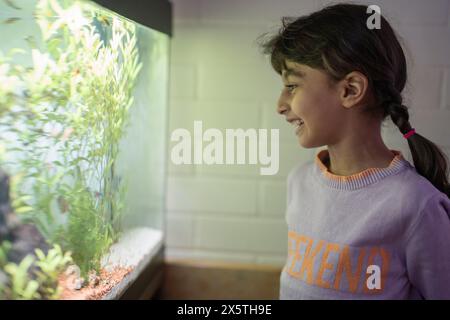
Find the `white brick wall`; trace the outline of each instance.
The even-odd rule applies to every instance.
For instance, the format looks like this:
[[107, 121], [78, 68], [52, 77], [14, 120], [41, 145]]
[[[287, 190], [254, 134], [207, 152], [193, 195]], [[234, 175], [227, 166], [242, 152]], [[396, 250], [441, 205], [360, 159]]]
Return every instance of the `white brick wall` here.
[[[286, 229], [284, 218], [286, 195], [286, 174], [296, 163], [311, 160], [317, 150], [306, 150], [299, 147], [295, 140], [292, 129], [275, 112], [275, 105], [281, 85], [279, 78], [272, 70], [267, 60], [259, 54], [255, 41], [258, 35], [278, 27], [281, 16], [298, 16], [318, 9], [330, 1], [270, 0], [174, 0], [174, 35], [172, 43], [170, 97], [170, 132], [177, 128], [187, 128], [192, 132], [194, 120], [203, 120], [203, 130], [213, 127], [223, 130], [227, 128], [280, 128], [280, 170], [276, 176], [259, 176], [259, 165], [208, 166], [194, 165], [175, 166], [169, 162], [169, 173], [167, 201], [167, 257], [235, 261], [282, 265], [286, 254]], [[441, 146], [450, 156], [450, 0], [371, 0], [358, 3], [378, 4], [402, 38], [408, 54], [409, 80], [405, 92], [407, 105], [411, 107], [411, 123], [420, 132]], [[402, 150], [407, 158], [411, 159], [406, 142], [389, 121], [382, 134], [389, 147]]]

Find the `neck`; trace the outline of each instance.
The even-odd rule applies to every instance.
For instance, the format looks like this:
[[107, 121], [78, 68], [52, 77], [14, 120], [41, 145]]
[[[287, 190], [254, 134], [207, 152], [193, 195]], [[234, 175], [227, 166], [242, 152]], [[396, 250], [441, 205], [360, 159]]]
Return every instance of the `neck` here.
[[365, 129], [356, 131], [363, 132], [358, 134], [348, 135], [332, 145], [328, 145], [329, 159], [327, 165], [330, 172], [337, 175], [347, 176], [361, 172], [369, 168], [387, 168], [394, 157], [394, 155], [384, 143], [381, 136], [381, 130], [380, 126], [373, 126]]

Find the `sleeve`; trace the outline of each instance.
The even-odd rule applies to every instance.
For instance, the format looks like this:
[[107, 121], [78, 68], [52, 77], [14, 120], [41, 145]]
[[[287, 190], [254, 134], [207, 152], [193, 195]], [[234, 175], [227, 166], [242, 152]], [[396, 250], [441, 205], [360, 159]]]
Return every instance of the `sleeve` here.
[[406, 263], [409, 280], [425, 299], [450, 299], [450, 200], [444, 193], [440, 193], [431, 197], [421, 211], [418, 220], [412, 228], [406, 243]]

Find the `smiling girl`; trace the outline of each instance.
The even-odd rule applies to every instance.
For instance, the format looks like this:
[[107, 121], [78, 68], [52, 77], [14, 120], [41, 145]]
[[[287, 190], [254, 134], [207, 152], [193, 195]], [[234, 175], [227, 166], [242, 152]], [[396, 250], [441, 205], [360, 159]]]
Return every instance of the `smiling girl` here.
[[[287, 191], [288, 257], [280, 278], [280, 299], [450, 299], [450, 187], [447, 176], [447, 160], [442, 151], [433, 143], [414, 131], [409, 121], [408, 108], [403, 105], [401, 93], [407, 80], [406, 59], [395, 33], [382, 15], [380, 29], [369, 29], [366, 24], [368, 17], [367, 6], [348, 4], [337, 4], [297, 19], [283, 19], [283, 26], [278, 34], [263, 42], [262, 47], [265, 53], [270, 55], [273, 68], [282, 78], [284, 86], [277, 105], [277, 112], [295, 127], [295, 133], [301, 146], [305, 148], [328, 147], [317, 153], [314, 160], [297, 166], [289, 174]], [[411, 151], [414, 166], [409, 163], [398, 150], [391, 150], [384, 144], [381, 134], [382, 123], [389, 116], [407, 141]]]

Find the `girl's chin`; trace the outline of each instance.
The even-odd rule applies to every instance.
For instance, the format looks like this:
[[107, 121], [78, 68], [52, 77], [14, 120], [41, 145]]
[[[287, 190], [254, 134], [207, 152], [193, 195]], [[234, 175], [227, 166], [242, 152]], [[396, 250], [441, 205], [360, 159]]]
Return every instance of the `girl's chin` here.
[[301, 147], [308, 149], [315, 148], [319, 146], [321, 146], [324, 144], [317, 145], [319, 144], [315, 143], [305, 135], [305, 132], [299, 132], [297, 135], [297, 139]]

